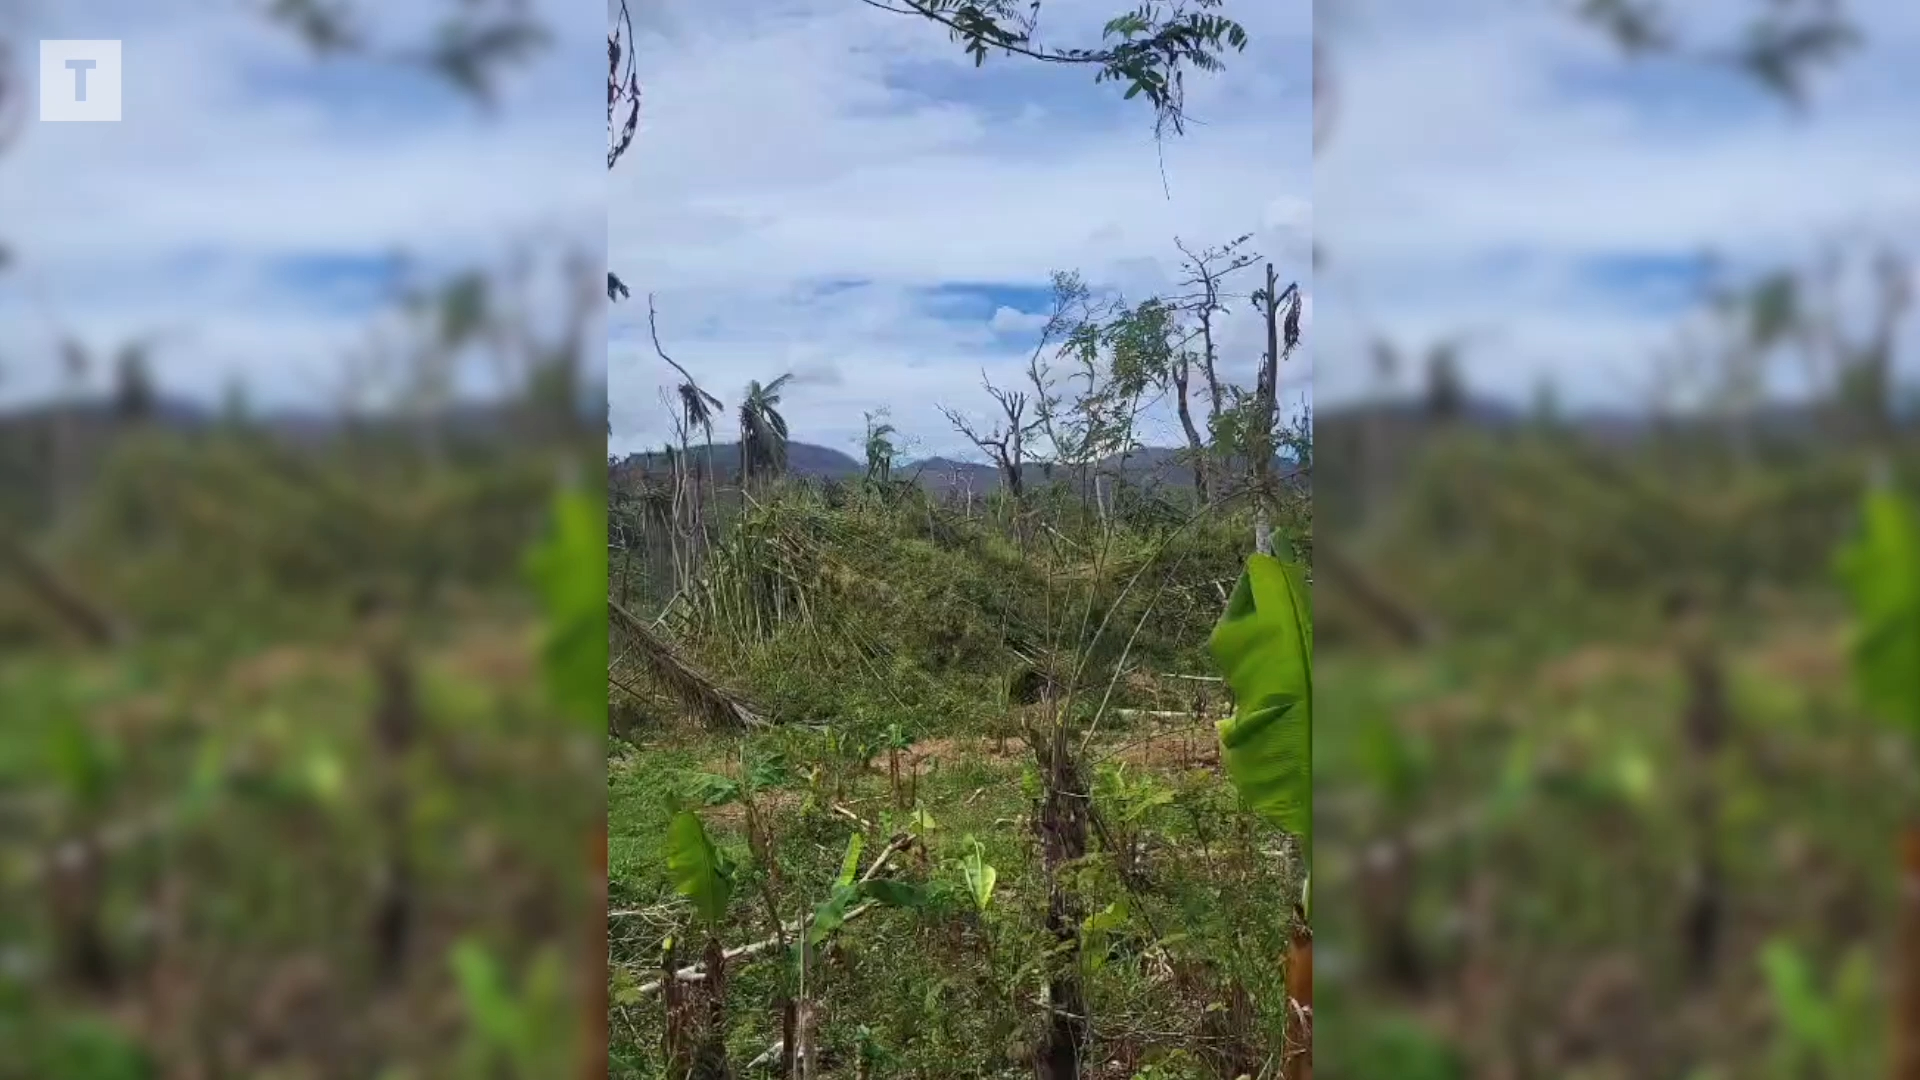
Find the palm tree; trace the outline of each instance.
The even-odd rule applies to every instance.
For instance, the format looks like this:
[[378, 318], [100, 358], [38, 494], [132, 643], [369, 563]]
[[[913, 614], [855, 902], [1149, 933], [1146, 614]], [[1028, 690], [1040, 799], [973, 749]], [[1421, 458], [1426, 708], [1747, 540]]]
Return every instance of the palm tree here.
[[877, 415], [870, 412], [867, 416], [867, 433], [865, 443], [865, 452], [868, 481], [884, 485], [889, 482], [893, 462], [898, 452], [891, 438], [897, 432], [895, 427], [889, 423], [876, 423]]
[[712, 423], [715, 411], [723, 407], [723, 403], [688, 379], [676, 388], [681, 403], [686, 431], [690, 432], [697, 427], [705, 433], [708, 444], [712, 443]]
[[791, 377], [791, 372], [763, 386], [757, 381], [749, 381], [739, 410], [741, 474], [743, 486], [754, 474], [767, 473], [778, 475], [785, 467], [789, 433], [787, 423], [777, 410], [781, 390]]

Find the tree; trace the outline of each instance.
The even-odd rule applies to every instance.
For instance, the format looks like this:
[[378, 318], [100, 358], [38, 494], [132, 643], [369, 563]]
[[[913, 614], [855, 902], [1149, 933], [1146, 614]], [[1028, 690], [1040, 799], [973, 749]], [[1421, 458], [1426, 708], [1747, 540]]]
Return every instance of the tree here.
[[884, 486], [890, 482], [893, 465], [898, 452], [892, 438], [897, 432], [892, 423], [878, 422], [883, 413], [867, 412], [865, 416], [866, 430], [864, 445], [867, 482]]
[[789, 434], [787, 422], [777, 410], [781, 390], [792, 377], [790, 372], [764, 385], [755, 380], [749, 382], [739, 408], [741, 479], [743, 486], [752, 476], [769, 474], [777, 475], [785, 469]]
[[130, 342], [119, 350], [115, 363], [114, 416], [121, 423], [130, 425], [144, 423], [152, 418], [157, 405], [157, 395], [147, 358], [148, 350], [145, 342]]
[[1425, 411], [1430, 420], [1438, 424], [1445, 424], [1459, 419], [1464, 410], [1467, 393], [1459, 360], [1457, 343], [1449, 341], [1436, 345], [1429, 351], [1426, 370]]
[[1000, 408], [1001, 418], [991, 428], [983, 430], [975, 426], [956, 410], [942, 405], [941, 412], [956, 430], [990, 458], [1000, 473], [1009, 493], [1017, 500], [1025, 494], [1023, 470], [1026, 459], [1025, 441], [1037, 428], [1037, 422], [1027, 416], [1029, 401], [1027, 393], [995, 387], [982, 372], [983, 387]]
[[1253, 234], [1244, 234], [1229, 243], [1195, 253], [1176, 237], [1175, 244], [1184, 256], [1187, 275], [1178, 285], [1188, 291], [1172, 300], [1193, 323], [1200, 347], [1197, 354], [1184, 345], [1173, 356], [1169, 372], [1177, 413], [1194, 459], [1196, 484], [1203, 499], [1210, 500], [1214, 493], [1208, 441], [1193, 418], [1190, 403], [1192, 368], [1196, 362], [1204, 380], [1209, 408], [1204, 429], [1211, 434], [1225, 406], [1225, 396], [1217, 368], [1218, 346], [1215, 330], [1217, 317], [1229, 313], [1225, 285], [1236, 274], [1258, 263], [1258, 255], [1245, 247]]
[[1279, 365], [1298, 347], [1303, 300], [1296, 282], [1281, 291], [1273, 264], [1267, 263], [1264, 287], [1253, 295], [1254, 304], [1264, 309], [1267, 344], [1254, 393], [1254, 415], [1249, 448], [1256, 485], [1263, 493], [1268, 491], [1274, 451], [1274, 431], [1277, 420], [1277, 393]]

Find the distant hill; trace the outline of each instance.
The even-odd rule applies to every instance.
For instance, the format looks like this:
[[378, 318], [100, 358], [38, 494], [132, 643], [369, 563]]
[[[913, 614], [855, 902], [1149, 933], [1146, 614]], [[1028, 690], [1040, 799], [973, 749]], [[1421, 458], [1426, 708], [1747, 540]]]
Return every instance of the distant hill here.
[[[944, 493], [970, 489], [983, 492], [996, 488], [1001, 480], [997, 469], [992, 465], [939, 456], [895, 464], [894, 476], [914, 479], [932, 491]], [[1120, 471], [1132, 481], [1151, 487], [1190, 488], [1193, 484], [1192, 467], [1182, 460], [1183, 449], [1146, 447], [1127, 454], [1124, 466], [1116, 456], [1099, 463], [1102, 471]], [[798, 441], [788, 444], [788, 474], [822, 480], [849, 480], [865, 476], [865, 465], [842, 451]], [[614, 466], [615, 476], [628, 472], [662, 472], [669, 466], [663, 451], [630, 454]], [[739, 447], [738, 442], [712, 443], [712, 460], [721, 476], [732, 476], [738, 469]], [[1049, 480], [1047, 468], [1031, 462], [1024, 469], [1024, 480], [1030, 485], [1040, 486]], [[696, 463], [706, 462], [708, 450], [704, 444], [689, 450]], [[1277, 459], [1284, 471], [1293, 468], [1291, 461]], [[1065, 477], [1064, 470], [1055, 470], [1055, 477]]]

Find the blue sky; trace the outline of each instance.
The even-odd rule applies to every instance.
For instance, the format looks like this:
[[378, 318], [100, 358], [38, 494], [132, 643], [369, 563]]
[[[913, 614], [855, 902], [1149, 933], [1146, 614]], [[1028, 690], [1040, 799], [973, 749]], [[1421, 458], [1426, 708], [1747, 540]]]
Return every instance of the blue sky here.
[[[747, 381], [797, 373], [782, 405], [797, 438], [848, 450], [858, 441], [864, 411], [886, 409], [916, 455], [966, 450], [939, 412], [941, 405], [980, 415], [992, 406], [979, 381], [1010, 382], [1026, 365], [1048, 303], [1051, 272], [1078, 269], [1092, 285], [1139, 300], [1170, 286], [1177, 270], [1176, 236], [1203, 247], [1249, 232], [1286, 281], [1311, 273], [1311, 5], [1304, 0], [1233, 5], [1253, 39], [1249, 51], [1189, 87], [1195, 124], [1186, 137], [1155, 146], [1151, 111], [1081, 71], [991, 57], [980, 70], [937, 28], [847, 0], [665, 0], [636, 7], [645, 105], [636, 147], [612, 174], [609, 258], [637, 294], [610, 314], [609, 393], [616, 453], [657, 445], [670, 434], [661, 392], [675, 378], [648, 341], [643, 293], [655, 292], [663, 346], [726, 402], [735, 402]], [[1043, 31], [1061, 44], [1090, 40], [1122, 5], [1110, 0], [1047, 0]], [[1226, 364], [1235, 377], [1248, 378], [1261, 348], [1258, 326], [1243, 313], [1228, 326]], [[1288, 393], [1296, 404], [1311, 390], [1312, 362], [1304, 353], [1290, 364]], [[1177, 429], [1163, 415], [1147, 437], [1176, 441]]]
[[[1322, 25], [1338, 85], [1336, 124], [1315, 162], [1315, 230], [1329, 257], [1317, 277], [1322, 310], [1317, 342], [1316, 399], [1327, 405], [1376, 391], [1365, 356], [1368, 339], [1385, 336], [1410, 351], [1458, 333], [1471, 335], [1463, 366], [1478, 390], [1524, 403], [1542, 379], [1554, 381], [1570, 406], [1637, 407], [1676, 387], [1666, 363], [1692, 340], [1707, 254], [1736, 276], [1811, 265], [1830, 247], [1863, 255], [1879, 243], [1920, 258], [1920, 154], [1911, 103], [1920, 86], [1920, 7], [1905, 0], [1851, 0], [1867, 44], [1840, 69], [1814, 83], [1813, 108], [1800, 116], [1727, 71], [1668, 60], [1631, 65], [1557, 6], [1494, 0], [1354, 0]], [[1668, 5], [1712, 38], [1753, 13], [1754, 0], [1691, 0]], [[1792, 392], [1800, 375], [1783, 357], [1775, 388]], [[1700, 387], [1680, 387], [1679, 404]]]
[[[563, 256], [582, 252], [596, 267], [604, 257], [606, 189], [600, 76], [604, 54], [601, 13], [567, 0], [539, 0], [556, 46], [508, 82], [501, 110], [490, 116], [419, 71], [352, 59], [319, 65], [285, 30], [266, 23], [255, 5], [173, 0], [24, 1], [0, 7], [0, 26], [17, 59], [32, 65], [38, 38], [121, 38], [126, 69], [122, 123], [41, 124], [30, 101], [19, 136], [0, 155], [0, 238], [16, 252], [16, 267], [0, 280], [1, 402], [43, 397], [59, 385], [53, 347], [68, 333], [103, 353], [129, 338], [160, 334], [154, 360], [163, 388], [204, 401], [217, 401], [230, 381], [243, 380], [253, 401], [268, 407], [330, 408], [384, 330], [379, 315], [399, 277], [395, 257], [405, 256], [408, 274], [429, 278], [476, 267], [499, 268], [522, 253], [536, 262], [526, 300], [537, 316], [555, 313]], [[360, 4], [382, 44], [414, 43], [449, 4]], [[494, 376], [476, 365], [461, 384], [482, 391]]]
[[[120, 37], [127, 43], [128, 118], [118, 125], [25, 124], [0, 159], [0, 234], [17, 259], [0, 283], [0, 401], [50, 392], [56, 337], [70, 331], [102, 350], [149, 332], [164, 335], [156, 360], [167, 386], [211, 401], [237, 376], [262, 403], [326, 407], [346, 357], [367, 349], [370, 316], [397, 252], [428, 272], [565, 247], [608, 259], [640, 292], [657, 292], [664, 343], [729, 402], [747, 380], [797, 374], [785, 405], [799, 437], [847, 447], [865, 410], [886, 407], [926, 454], [957, 449], [937, 406], [982, 410], [981, 372], [1004, 381], [1025, 363], [1050, 271], [1069, 268], [1136, 298], [1169, 285], [1175, 235], [1204, 246], [1249, 231], [1287, 279], [1308, 277], [1308, 243], [1317, 236], [1331, 260], [1310, 284], [1307, 352], [1287, 372], [1289, 392], [1328, 404], [1370, 391], [1365, 342], [1384, 335], [1408, 347], [1466, 333], [1468, 378], [1481, 389], [1522, 401], [1550, 377], [1568, 404], [1640, 405], [1684, 326], [1706, 253], [1739, 272], [1806, 264], [1827, 243], [1887, 243], [1919, 256], [1920, 158], [1910, 103], [1920, 74], [1920, 4], [1856, 0], [1869, 46], [1816, 90], [1814, 111], [1801, 118], [1724, 72], [1671, 63], [1629, 65], [1554, 6], [1495, 0], [1349, 0], [1321, 22], [1338, 78], [1338, 125], [1317, 159], [1309, 144], [1310, 5], [1303, 0], [1239, 4], [1254, 46], [1193, 86], [1194, 130], [1157, 148], [1146, 111], [1079, 72], [993, 59], [977, 71], [941, 33], [848, 0], [656, 0], [640, 7], [646, 108], [636, 149], [610, 177], [602, 159], [601, 14], [569, 0], [542, 0], [560, 47], [514, 81], [501, 114], [486, 116], [424, 76], [353, 63], [324, 68], [241, 4], [177, 0], [0, 3], [0, 21], [24, 61], [37, 37]], [[606, 315], [615, 448], [631, 449], [666, 436], [661, 380], [638, 296]], [[1113, 14], [1113, 0], [1048, 0], [1051, 31], [1068, 41]], [[438, 4], [371, 5], [388, 40], [407, 40]], [[1243, 376], [1258, 352], [1257, 329], [1244, 317], [1228, 328], [1229, 368]], [[1680, 8], [1698, 22], [1730, 25], [1752, 0], [1697, 0]]]

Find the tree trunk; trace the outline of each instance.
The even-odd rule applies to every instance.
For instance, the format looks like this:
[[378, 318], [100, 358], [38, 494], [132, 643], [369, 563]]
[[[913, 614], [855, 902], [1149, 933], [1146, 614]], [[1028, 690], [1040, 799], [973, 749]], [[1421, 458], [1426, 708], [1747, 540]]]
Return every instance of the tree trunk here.
[[1263, 497], [1266, 493], [1270, 479], [1273, 454], [1272, 436], [1277, 396], [1277, 373], [1280, 351], [1277, 278], [1273, 265], [1269, 262], [1266, 266], [1265, 300], [1266, 351], [1256, 385], [1256, 435], [1250, 448], [1255, 459], [1251, 464], [1258, 492]]
[[1206, 445], [1194, 421], [1188, 397], [1190, 373], [1187, 363], [1183, 360], [1174, 367], [1175, 395], [1177, 414], [1193, 457], [1193, 469], [1196, 488], [1200, 501], [1204, 504], [1211, 502]]
[[1893, 1037], [1890, 1080], [1920, 1080], [1920, 821], [1912, 821], [1904, 828], [1900, 843], [1901, 872], [1898, 905], [1898, 937], [1895, 955]]
[[1080, 906], [1064, 879], [1067, 867], [1086, 855], [1088, 843], [1088, 795], [1065, 724], [1056, 721], [1041, 758], [1045, 787], [1036, 825], [1041, 835], [1042, 858], [1048, 884], [1049, 903], [1046, 923], [1059, 948], [1048, 986], [1049, 1019], [1044, 1040], [1036, 1061], [1040, 1080], [1081, 1080], [1081, 1066], [1091, 1031], [1089, 1005], [1082, 982], [1079, 945]]
[[582, 1048], [585, 1058], [581, 1074], [584, 1080], [606, 1080], [609, 1074], [608, 1057], [608, 1025], [610, 965], [606, 916], [608, 867], [607, 854], [607, 828], [604, 816], [596, 827], [590, 840], [588, 856], [591, 876], [592, 902], [590, 912], [591, 928], [586, 959], [582, 966], [587, 982], [583, 997], [584, 1003]]
[[1303, 909], [1296, 907], [1296, 920], [1288, 955], [1286, 981], [1289, 1005], [1286, 1054], [1283, 1075], [1286, 1080], [1312, 1080], [1313, 959], [1312, 934]]

